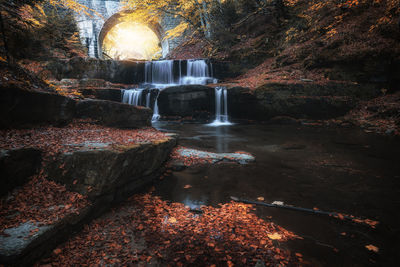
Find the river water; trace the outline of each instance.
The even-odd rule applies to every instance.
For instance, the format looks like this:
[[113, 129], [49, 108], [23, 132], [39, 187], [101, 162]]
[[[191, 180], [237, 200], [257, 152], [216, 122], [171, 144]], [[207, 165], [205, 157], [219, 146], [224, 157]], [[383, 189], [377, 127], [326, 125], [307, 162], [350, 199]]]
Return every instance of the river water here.
[[[334, 218], [281, 209], [258, 207], [256, 211], [261, 218], [272, 221], [304, 238], [284, 244], [290, 250], [302, 253], [305, 259], [315, 266], [338, 266], [395, 265], [399, 243], [400, 217], [398, 212], [400, 208], [400, 140], [396, 138], [365, 133], [359, 129], [339, 129], [299, 126], [255, 125], [235, 125], [223, 127], [213, 127], [197, 124], [178, 124], [158, 122], [153, 126], [160, 130], [179, 133], [180, 137], [179, 145], [215, 152], [227, 152], [244, 151], [252, 153], [256, 158], [256, 162], [248, 165], [225, 164], [191, 167], [179, 172], [157, 183], [155, 194], [160, 195], [163, 199], [183, 203], [194, 208], [204, 205], [216, 205], [230, 201], [230, 196], [253, 200], [263, 196], [265, 202], [281, 201], [287, 204], [307, 208], [317, 208], [321, 210], [338, 212], [379, 221], [376, 230], [362, 224], [351, 223]], [[365, 245], [374, 245], [380, 249], [379, 253], [368, 251]], [[191, 189], [183, 189], [186, 184], [192, 185]]]

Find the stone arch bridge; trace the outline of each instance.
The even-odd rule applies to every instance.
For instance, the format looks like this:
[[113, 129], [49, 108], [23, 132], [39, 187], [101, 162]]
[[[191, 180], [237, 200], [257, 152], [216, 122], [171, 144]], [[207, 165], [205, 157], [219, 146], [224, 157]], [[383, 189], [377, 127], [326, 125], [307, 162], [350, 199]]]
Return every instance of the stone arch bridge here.
[[[82, 43], [88, 48], [88, 57], [103, 58], [102, 49], [102, 42], [107, 32], [115, 25], [119, 22], [119, 18], [128, 11], [123, 9], [123, 5], [120, 0], [78, 0], [77, 2], [86, 6], [102, 16], [89, 16], [85, 14], [76, 14], [76, 19], [78, 26]], [[166, 14], [162, 19], [159, 25], [145, 25], [152, 29], [160, 39], [163, 57], [166, 57], [168, 53], [182, 41], [182, 37], [169, 40], [163, 40], [166, 32], [179, 24], [180, 20], [170, 15]]]

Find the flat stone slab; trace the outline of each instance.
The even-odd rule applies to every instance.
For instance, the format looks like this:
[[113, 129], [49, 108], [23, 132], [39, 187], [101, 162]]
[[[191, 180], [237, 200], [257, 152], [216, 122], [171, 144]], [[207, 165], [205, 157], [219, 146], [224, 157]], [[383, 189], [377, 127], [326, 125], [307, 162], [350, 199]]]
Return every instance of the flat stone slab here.
[[190, 148], [182, 147], [178, 147], [173, 153], [171, 157], [175, 160], [173, 165], [177, 165], [182, 164], [186, 166], [190, 166], [196, 164], [215, 164], [219, 162], [230, 162], [237, 163], [242, 165], [250, 163], [255, 161], [255, 157], [250, 154], [245, 152], [225, 153], [217, 153], [205, 151], [198, 150]]

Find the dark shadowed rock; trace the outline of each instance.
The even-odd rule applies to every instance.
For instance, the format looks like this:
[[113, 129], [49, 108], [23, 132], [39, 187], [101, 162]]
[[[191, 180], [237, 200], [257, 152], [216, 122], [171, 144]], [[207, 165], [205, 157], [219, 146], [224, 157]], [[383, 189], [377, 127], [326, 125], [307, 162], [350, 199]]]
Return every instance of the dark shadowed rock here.
[[183, 85], [181, 86], [169, 87], [159, 93], [158, 104], [160, 112], [163, 116], [169, 116], [190, 117], [197, 119], [208, 120], [211, 114], [214, 114], [215, 106], [215, 94], [214, 89], [206, 86], [198, 85]]
[[51, 62], [45, 67], [49, 70], [53, 77], [59, 80], [67, 78], [76, 79], [102, 79], [114, 83], [135, 84], [144, 82], [144, 62], [128, 61], [100, 60], [102, 59], [76, 57], [71, 59], [54, 61]]
[[312, 119], [314, 120], [336, 118], [344, 115], [356, 106], [361, 99], [369, 99], [374, 97], [380, 93], [375, 87], [368, 87], [356, 84], [335, 83], [319, 84], [311, 83], [289, 84], [270, 83], [253, 90], [241, 87], [234, 87], [229, 89], [228, 97], [229, 115], [235, 119], [250, 119], [268, 121], [275, 117], [290, 117], [294, 119]]
[[138, 128], [147, 126], [151, 126], [151, 122], [152, 112], [149, 108], [137, 107], [131, 105], [113, 102], [114, 101], [98, 100], [84, 100], [78, 102], [76, 106], [76, 112], [78, 118], [89, 118], [98, 121], [98, 123], [106, 126], [124, 128]]
[[23, 90], [17, 87], [8, 87], [6, 88], [0, 88], [0, 128], [21, 127], [27, 127], [39, 124], [45, 124], [62, 125], [68, 123], [73, 119], [75, 111], [75, 101], [69, 98], [60, 95], [43, 92]]
[[96, 99], [102, 100], [106, 100], [118, 102], [121, 102], [121, 94], [122, 94], [121, 90], [117, 89], [81, 89], [80, 91], [84, 97], [93, 97]]
[[0, 171], [1, 175], [0, 184], [0, 196], [5, 194], [10, 191], [17, 186], [23, 185], [29, 178], [37, 172], [40, 166], [41, 160], [41, 151], [31, 148], [22, 148], [24, 149], [6, 150], [0, 150]]

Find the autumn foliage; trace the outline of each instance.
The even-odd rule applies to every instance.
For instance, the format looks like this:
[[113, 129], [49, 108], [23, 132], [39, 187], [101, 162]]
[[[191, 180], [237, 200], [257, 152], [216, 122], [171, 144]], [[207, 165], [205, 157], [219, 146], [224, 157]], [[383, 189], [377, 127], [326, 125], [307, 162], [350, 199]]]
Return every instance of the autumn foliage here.
[[72, 192], [67, 191], [65, 186], [56, 183], [45, 178], [43, 174], [36, 176], [23, 186], [14, 191], [6, 198], [1, 198], [0, 203], [0, 235], [6, 235], [3, 231], [9, 228], [16, 227], [26, 222], [30, 222], [39, 226], [50, 225], [55, 223], [67, 216], [73, 214], [79, 214], [82, 209], [89, 205], [89, 203], [85, 196]]
[[[150, 194], [132, 196], [122, 207], [113, 211], [113, 218], [105, 218], [96, 220], [85, 228], [79, 235], [71, 239], [64, 245], [55, 250], [52, 257], [41, 262], [50, 263], [54, 266], [88, 265], [127, 265], [140, 263], [144, 265], [157, 262], [164, 266], [253, 266], [261, 259], [267, 266], [288, 265], [299, 266], [303, 259], [301, 253], [292, 253], [283, 248], [281, 243], [298, 237], [292, 233], [273, 223], [259, 218], [252, 212], [254, 208], [250, 205], [240, 204], [231, 202], [215, 207], [203, 206], [200, 214], [192, 213], [189, 208], [179, 203], [170, 203]], [[144, 239], [145, 243], [140, 245], [140, 241]]]

